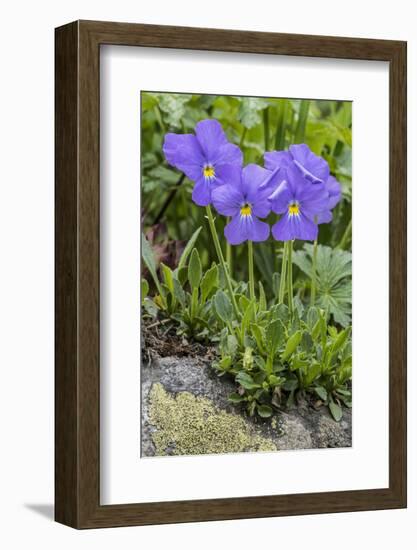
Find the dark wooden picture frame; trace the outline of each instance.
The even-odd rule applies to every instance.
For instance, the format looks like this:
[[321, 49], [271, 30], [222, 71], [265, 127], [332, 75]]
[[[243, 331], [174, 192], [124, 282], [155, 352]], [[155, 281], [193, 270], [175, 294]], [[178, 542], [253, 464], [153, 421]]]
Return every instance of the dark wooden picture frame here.
[[[103, 22], [77, 21], [56, 29], [56, 274], [55, 467], [55, 521], [77, 528], [91, 528], [322, 513], [399, 508], [406, 507], [406, 42], [191, 28]], [[318, 493], [116, 505], [100, 505], [100, 458], [99, 255], [99, 206], [100, 194], [99, 171], [99, 66], [100, 46], [105, 44], [150, 47], [381, 61], [389, 62], [390, 101], [389, 241], [389, 488]]]

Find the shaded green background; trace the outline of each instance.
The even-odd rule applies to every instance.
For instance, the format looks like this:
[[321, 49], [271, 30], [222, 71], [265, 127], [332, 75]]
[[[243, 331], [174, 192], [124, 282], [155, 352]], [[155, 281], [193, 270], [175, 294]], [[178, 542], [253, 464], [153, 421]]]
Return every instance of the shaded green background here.
[[[240, 146], [244, 155], [244, 162], [262, 164], [264, 151], [285, 149], [294, 143], [307, 143], [313, 152], [324, 157], [329, 164], [331, 172], [342, 185], [343, 198], [333, 211], [334, 217], [332, 223], [320, 225], [319, 243], [334, 247], [341, 244], [344, 249], [350, 250], [351, 188], [352, 102], [221, 96], [142, 92], [141, 97], [142, 123], [141, 131], [142, 207], [142, 229], [153, 247], [156, 259], [174, 267], [186, 241], [199, 226], [203, 225], [206, 229], [201, 232], [197, 244], [204, 268], [217, 259], [205, 217], [205, 209], [194, 205], [191, 199], [193, 183], [166, 162], [161, 149], [166, 132], [193, 133], [196, 122], [206, 118], [215, 118], [221, 123], [230, 141]], [[256, 277], [262, 281], [267, 291], [272, 292], [272, 274], [279, 269], [282, 245], [271, 238], [267, 242], [258, 244], [254, 247]], [[246, 246], [232, 247], [232, 268], [233, 276], [236, 280], [247, 279]], [[217, 216], [216, 223], [222, 237], [226, 220], [221, 216]], [[268, 219], [271, 224], [278, 218], [272, 213]], [[303, 243], [296, 241], [295, 248], [299, 248]], [[295, 277], [300, 275], [296, 268]], [[222, 240], [226, 249], [226, 240]]]

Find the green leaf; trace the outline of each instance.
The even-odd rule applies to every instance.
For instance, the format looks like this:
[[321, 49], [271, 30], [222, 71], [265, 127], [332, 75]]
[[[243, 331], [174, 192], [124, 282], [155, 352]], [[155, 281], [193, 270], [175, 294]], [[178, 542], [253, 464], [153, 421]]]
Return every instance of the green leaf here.
[[181, 122], [186, 112], [186, 104], [192, 99], [192, 95], [188, 94], [158, 93], [150, 94], [158, 100], [159, 107], [163, 114], [164, 122], [169, 126], [176, 128], [181, 128]]
[[177, 278], [173, 277], [173, 290], [175, 298], [176, 298], [183, 308], [186, 307], [186, 296], [184, 291], [180, 283]]
[[272, 285], [274, 294], [276, 299], [278, 300], [279, 296], [280, 278], [280, 274], [276, 272], [272, 274]]
[[141, 299], [142, 303], [147, 296], [149, 291], [149, 285], [146, 279], [142, 279], [141, 282]]
[[253, 301], [249, 303], [249, 304], [245, 311], [241, 322], [242, 334], [246, 332], [250, 324], [250, 322], [255, 320], [255, 302]]
[[174, 274], [177, 278], [181, 285], [182, 286], [184, 286], [188, 279], [188, 271], [187, 267], [184, 266], [175, 270], [174, 269]]
[[245, 400], [244, 396], [242, 396], [236, 392], [229, 395], [228, 400], [233, 403], [239, 403]]
[[297, 379], [289, 379], [285, 381], [283, 385], [283, 389], [287, 391], [292, 391], [296, 390], [299, 386], [299, 383]]
[[209, 270], [207, 270], [202, 279], [201, 284], [201, 288], [202, 302], [204, 303], [212, 290], [218, 286], [218, 270], [217, 265], [213, 265]]
[[164, 278], [164, 282], [168, 288], [172, 294], [174, 290], [173, 285], [173, 273], [171, 269], [168, 266], [161, 262], [161, 267]]
[[156, 266], [154, 257], [152, 249], [148, 241], [142, 232], [142, 239], [141, 243], [142, 253], [142, 257], [148, 270], [152, 277], [163, 302], [164, 307], [165, 305], [165, 294], [161, 285], [158, 278], [156, 271]]
[[242, 371], [241, 370], [236, 377], [236, 382], [238, 383], [244, 388], [248, 390], [256, 389], [260, 387], [260, 385], [256, 383], [255, 383], [253, 379], [248, 373]]
[[261, 123], [262, 119], [260, 113], [263, 110], [269, 106], [268, 102], [263, 99], [259, 98], [249, 97], [239, 97], [240, 105], [238, 114], [238, 118], [244, 127], [248, 129], [252, 128]]
[[192, 251], [196, 241], [202, 229], [201, 225], [193, 234], [186, 245], [178, 263], [177, 271], [178, 271], [183, 267], [184, 267], [191, 252]]
[[218, 290], [214, 297], [214, 304], [215, 310], [217, 314], [223, 322], [227, 324], [231, 322], [233, 318], [233, 312], [232, 305], [229, 298], [223, 290]]
[[310, 331], [311, 331], [317, 322], [319, 318], [319, 313], [317, 308], [315, 307], [310, 307], [307, 313], [307, 325]]
[[346, 343], [349, 337], [351, 331], [350, 327], [346, 329], [341, 331], [338, 335], [331, 348], [331, 354], [333, 355], [337, 353]]
[[289, 319], [289, 310], [287, 305], [283, 304], [279, 304], [276, 308], [274, 314], [274, 318], [280, 319], [285, 326], [288, 323]]
[[320, 376], [321, 372], [321, 367], [320, 363], [315, 362], [309, 366], [307, 372], [304, 377], [304, 383], [306, 387], [308, 387]]
[[264, 418], [268, 418], [273, 415], [273, 411], [271, 407], [267, 405], [257, 405], [257, 411], [259, 415], [260, 416]]
[[246, 296], [242, 295], [239, 299], [239, 304], [240, 310], [244, 313], [251, 303], [251, 302]]
[[[351, 283], [352, 273], [352, 256], [350, 252], [331, 248], [327, 246], [318, 245], [317, 250], [317, 264], [316, 277], [317, 281], [316, 292], [316, 302], [318, 306], [332, 315], [335, 321], [344, 327], [348, 326], [351, 321], [352, 285]], [[303, 272], [307, 277], [306, 285], [309, 284], [312, 276], [312, 267], [313, 245], [308, 244], [304, 244], [303, 250], [293, 252], [293, 261]]]
[[282, 361], [285, 361], [293, 354], [300, 342], [302, 337], [302, 333], [299, 329], [291, 336], [290, 336], [288, 340], [284, 351], [282, 355], [281, 356]]
[[268, 383], [273, 387], [274, 387], [281, 384], [284, 379], [273, 374], [271, 375], [270, 375], [268, 379]]
[[267, 309], [267, 302], [264, 288], [260, 280], [258, 284], [259, 286], [259, 310], [262, 311], [266, 311]]
[[293, 301], [294, 305], [295, 308], [300, 318], [303, 316], [304, 310], [304, 306], [302, 302], [298, 296], [295, 296]]
[[298, 356], [293, 356], [291, 359], [290, 370], [293, 371], [300, 369], [303, 369], [309, 365], [309, 361], [305, 359], [302, 359], [300, 356], [296, 355]]
[[329, 403], [329, 409], [335, 421], [338, 422], [340, 421], [343, 415], [343, 411], [342, 411], [341, 407], [332, 400]]
[[268, 324], [265, 335], [266, 337], [266, 346], [269, 354], [273, 357], [284, 339], [284, 333], [281, 321], [278, 319]]
[[321, 386], [316, 386], [314, 389], [315, 393], [319, 396], [322, 401], [327, 401], [327, 393], [326, 389]]
[[199, 287], [202, 276], [202, 268], [200, 258], [198, 252], [196, 248], [194, 248], [191, 254], [190, 261], [188, 268], [188, 279], [191, 287], [193, 291]]
[[258, 324], [254, 323], [253, 322], [250, 326], [252, 334], [256, 341], [256, 342], [259, 352], [264, 353], [265, 351], [264, 342], [265, 336], [264, 331]]

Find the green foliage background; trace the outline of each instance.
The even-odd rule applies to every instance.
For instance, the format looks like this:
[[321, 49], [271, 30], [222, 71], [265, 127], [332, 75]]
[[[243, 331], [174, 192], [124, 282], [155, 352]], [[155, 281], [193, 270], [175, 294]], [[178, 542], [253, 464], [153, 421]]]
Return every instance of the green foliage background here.
[[[205, 218], [205, 209], [196, 206], [191, 200], [192, 182], [166, 163], [162, 151], [164, 136], [166, 132], [193, 133], [196, 122], [206, 118], [216, 118], [222, 125], [230, 141], [242, 147], [245, 163], [251, 162], [263, 165], [264, 151], [285, 149], [294, 143], [307, 143], [313, 152], [324, 157], [329, 164], [331, 172], [342, 185], [343, 198], [334, 210], [332, 223], [320, 225], [319, 243], [337, 250], [321, 249], [318, 268], [319, 274], [318, 300], [320, 306], [333, 314], [335, 322], [345, 325], [349, 323], [351, 294], [350, 271], [352, 175], [351, 167], [352, 151], [352, 102], [200, 95], [142, 92], [141, 97], [141, 109], [142, 227], [151, 244], [157, 259], [174, 268], [185, 244], [198, 227], [203, 226], [196, 245], [199, 251], [203, 269], [207, 269], [216, 258], [214, 247]], [[274, 295], [274, 274], [279, 272], [282, 244], [271, 239], [255, 246], [255, 278], [263, 283], [268, 298]], [[300, 242], [295, 242], [295, 287], [302, 299], [308, 292], [309, 280], [309, 249]], [[247, 280], [246, 250], [243, 245], [226, 250], [235, 281]], [[226, 220], [219, 215], [215, 222], [222, 236]], [[269, 222], [273, 223], [277, 217], [271, 213]]]

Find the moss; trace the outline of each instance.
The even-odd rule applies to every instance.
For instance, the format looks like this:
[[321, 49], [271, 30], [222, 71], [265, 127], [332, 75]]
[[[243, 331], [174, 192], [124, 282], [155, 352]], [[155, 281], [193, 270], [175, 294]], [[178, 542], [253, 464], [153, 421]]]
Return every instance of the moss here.
[[152, 436], [156, 451], [155, 455], [185, 455], [227, 453], [249, 451], [277, 451], [275, 444], [261, 435], [255, 428], [247, 424], [244, 419], [237, 415], [218, 409], [209, 399], [202, 397], [197, 397], [188, 392], [180, 392], [175, 396], [167, 393], [161, 384], [157, 383], [152, 386], [150, 394], [149, 420], [157, 429]]

